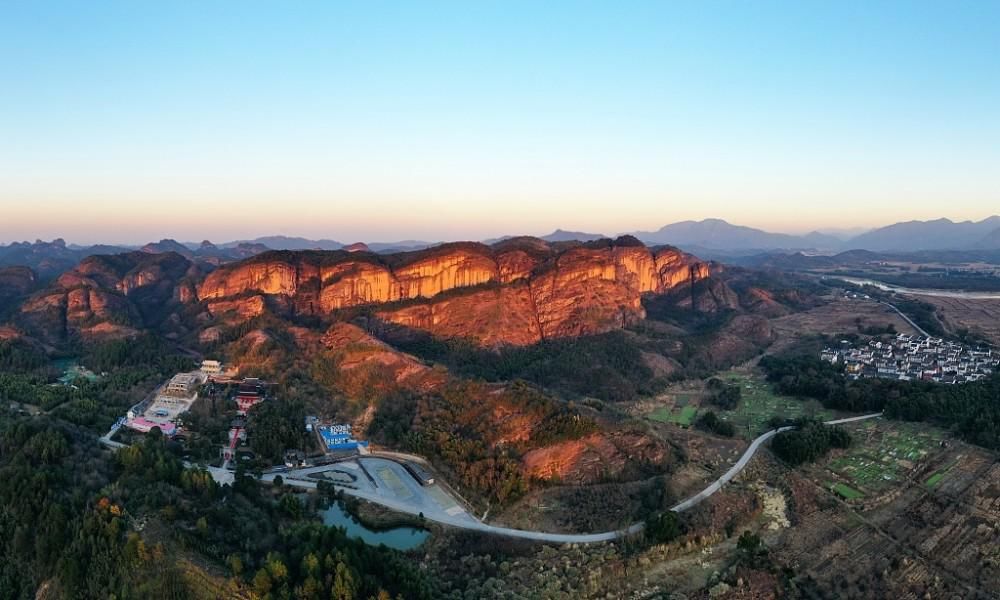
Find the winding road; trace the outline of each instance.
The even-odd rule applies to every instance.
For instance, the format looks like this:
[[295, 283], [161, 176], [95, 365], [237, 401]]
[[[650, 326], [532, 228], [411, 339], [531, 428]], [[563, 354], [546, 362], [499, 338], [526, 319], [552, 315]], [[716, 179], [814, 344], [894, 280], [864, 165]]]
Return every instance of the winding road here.
[[[644, 523], [636, 523], [624, 529], [590, 534], [564, 534], [525, 530], [490, 525], [480, 521], [458, 506], [449, 510], [440, 510], [434, 505], [426, 502], [418, 504], [389, 497], [375, 492], [341, 488], [344, 494], [367, 500], [407, 514], [416, 515], [422, 514], [425, 519], [446, 525], [498, 535], [555, 543], [592, 543], [607, 542], [642, 531]], [[718, 491], [744, 469], [762, 445], [780, 432], [791, 430], [795, 426], [786, 426], [765, 433], [754, 439], [736, 463], [714, 482], [697, 494], [673, 506], [670, 510], [676, 512], [688, 510]], [[317, 469], [311, 468], [278, 473], [269, 473], [262, 476], [261, 481], [272, 482], [277, 475], [281, 475], [285, 485], [313, 490], [317, 487], [316, 480], [302, 479]], [[824, 422], [828, 426], [882, 417], [882, 412]], [[412, 478], [406, 477], [413, 492], [418, 494], [422, 491], [419, 485], [412, 485]]]

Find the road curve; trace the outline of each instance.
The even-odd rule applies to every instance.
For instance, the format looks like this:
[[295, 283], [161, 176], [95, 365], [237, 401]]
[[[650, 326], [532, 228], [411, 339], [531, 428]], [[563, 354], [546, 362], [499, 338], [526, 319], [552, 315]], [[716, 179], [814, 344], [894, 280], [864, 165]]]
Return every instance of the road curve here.
[[675, 512], [681, 512], [691, 508], [718, 491], [744, 469], [761, 445], [777, 434], [795, 428], [791, 426], [785, 426], [765, 433], [754, 440], [737, 462], [718, 479], [696, 495], [689, 498], [669, 509]]
[[[494, 526], [482, 522], [465, 512], [456, 515], [449, 515], [444, 513], [424, 514], [425, 519], [446, 525], [498, 535], [538, 541], [558, 543], [595, 543], [611, 541], [641, 531], [645, 523], [636, 523], [624, 529], [590, 534], [559, 534]], [[766, 432], [752, 441], [739, 460], [714, 482], [697, 494], [673, 506], [670, 510], [674, 512], [682, 512], [691, 508], [718, 491], [745, 468], [762, 444], [781, 432], [791, 430], [795, 426], [787, 426]], [[407, 503], [357, 490], [341, 488], [344, 494], [371, 501], [407, 514], [417, 515], [421, 512]], [[282, 474], [285, 485], [309, 489], [316, 489], [316, 482], [302, 479], [298, 479], [286, 474]], [[824, 422], [827, 425], [835, 425], [881, 417], [882, 412]], [[262, 476], [261, 481], [273, 482], [275, 476], [281, 473], [270, 473]]]

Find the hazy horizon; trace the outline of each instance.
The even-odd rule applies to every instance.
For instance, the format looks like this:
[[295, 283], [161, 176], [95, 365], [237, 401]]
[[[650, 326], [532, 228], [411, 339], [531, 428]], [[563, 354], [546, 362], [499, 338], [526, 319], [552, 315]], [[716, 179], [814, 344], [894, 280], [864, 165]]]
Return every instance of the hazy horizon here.
[[856, 4], [637, 2], [602, 6], [571, 3], [444, 3], [429, 11], [424, 5], [302, 2], [291, 6], [262, 3], [163, 4], [50, 2], [8, 4], [0, 8], [0, 173], [0, 240], [64, 238], [76, 242], [144, 243], [159, 238], [228, 240], [280, 233], [343, 240], [480, 239], [515, 233], [544, 234], [556, 228], [613, 233], [712, 216], [773, 232], [803, 233], [816, 229], [877, 226], [914, 219], [980, 220], [1000, 208], [1000, 45], [1000, 3], [971, 3], [946, 7], [927, 2]]
[[[270, 230], [227, 237], [203, 237], [180, 234], [175, 235], [155, 234], [151, 237], [119, 238], [89, 238], [85, 235], [78, 237], [68, 235], [28, 236], [22, 238], [0, 239], [0, 245], [7, 245], [17, 242], [32, 242], [38, 240], [49, 242], [62, 238], [66, 243], [83, 246], [101, 244], [109, 245], [138, 246], [169, 239], [186, 244], [197, 244], [206, 240], [218, 245], [238, 241], [245, 241], [274, 236], [317, 240], [331, 240], [346, 244], [358, 242], [373, 243], [391, 243], [407, 241], [431, 242], [480, 241], [509, 236], [528, 236], [543, 237], [558, 230], [594, 234], [601, 234], [614, 237], [640, 231], [656, 231], [662, 227], [681, 221], [670, 221], [649, 227], [638, 227], [623, 231], [595, 230], [562, 225], [557, 225], [541, 230], [512, 230], [477, 236], [462, 236], [452, 237], [411, 235], [404, 237], [357, 236], [351, 231], [309, 233], [305, 230], [299, 231]], [[871, 230], [901, 222], [935, 220], [943, 218], [956, 222], [970, 220], [950, 218], [945, 215], [932, 219], [907, 219], [866, 227], [821, 227], [803, 230], [784, 231], [759, 228], [770, 233], [783, 233], [793, 235], [803, 235], [818, 231], [843, 233], [854, 232], [844, 237], [852, 237]], [[719, 217], [705, 217], [691, 220], [696, 221], [719, 219], [735, 226], [751, 226]], [[970, 221], [980, 221], [998, 215], [987, 214]]]

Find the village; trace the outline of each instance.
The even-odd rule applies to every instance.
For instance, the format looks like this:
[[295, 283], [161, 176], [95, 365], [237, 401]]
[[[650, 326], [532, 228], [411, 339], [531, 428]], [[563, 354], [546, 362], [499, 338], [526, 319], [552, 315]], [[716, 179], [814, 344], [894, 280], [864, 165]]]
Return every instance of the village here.
[[901, 333], [889, 340], [872, 339], [864, 347], [856, 347], [847, 341], [842, 341], [839, 348], [825, 348], [820, 354], [821, 359], [836, 365], [843, 364], [846, 375], [852, 379], [875, 377], [900, 380], [923, 380], [949, 384], [959, 384], [978, 381], [987, 378], [1000, 367], [1000, 354], [987, 347], [974, 348], [940, 338]]

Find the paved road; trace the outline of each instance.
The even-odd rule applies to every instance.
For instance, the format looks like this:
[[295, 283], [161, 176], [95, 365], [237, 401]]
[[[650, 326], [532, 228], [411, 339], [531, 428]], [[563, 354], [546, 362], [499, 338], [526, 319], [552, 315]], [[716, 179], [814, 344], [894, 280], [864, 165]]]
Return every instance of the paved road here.
[[[427, 489], [417, 484], [412, 477], [400, 477], [415, 498], [404, 500], [376, 490], [357, 490], [340, 488], [345, 494], [371, 501], [404, 513], [414, 515], [423, 514], [426, 519], [442, 524], [504, 536], [558, 543], [594, 543], [612, 541], [621, 537], [642, 531], [644, 523], [637, 523], [621, 530], [589, 534], [559, 534], [494, 526], [481, 522], [455, 503], [451, 509], [444, 510], [437, 507], [439, 500], [429, 499]], [[777, 434], [795, 428], [788, 426], [766, 432], [754, 440], [737, 462], [718, 479], [702, 491], [671, 508], [675, 512], [681, 512], [691, 508], [718, 491], [745, 468], [762, 444]], [[273, 482], [275, 476], [281, 474], [286, 485], [308, 489], [316, 489], [316, 481], [304, 478], [310, 473], [317, 472], [317, 467], [284, 473], [269, 473], [262, 476], [263, 481]], [[827, 421], [826, 425], [834, 425], [881, 417], [882, 412], [856, 417]], [[406, 474], [402, 467], [392, 461], [382, 460], [396, 466], [399, 473]], [[365, 457], [365, 461], [381, 460]]]
[[723, 485], [730, 481], [743, 470], [753, 457], [760, 446], [777, 434], [795, 428], [790, 425], [766, 432], [754, 440], [737, 462], [718, 479], [702, 491], [669, 509], [675, 512], [681, 512], [691, 508], [721, 489]]
[[888, 302], [881, 301], [881, 303], [890, 307], [922, 335], [926, 337], [933, 337], [911, 319], [894, 305]]
[[126, 445], [112, 440], [113, 437], [124, 424], [124, 417], [115, 422], [115, 423], [105, 435], [99, 438], [100, 443], [112, 449], [120, 449], [126, 447]]
[[[366, 485], [361, 489], [338, 487], [344, 494], [374, 502], [404, 513], [414, 515], [423, 514], [427, 520], [459, 528], [518, 538], [559, 543], [590, 543], [611, 541], [623, 535], [625, 531], [615, 531], [592, 534], [559, 534], [500, 527], [482, 523], [447, 495], [435, 492], [435, 486], [421, 486], [398, 463], [385, 459], [365, 457], [361, 459], [377, 481], [377, 487]], [[262, 476], [262, 481], [272, 482], [277, 475], [281, 475], [285, 485], [306, 489], [316, 489], [317, 481], [306, 477], [328, 467], [316, 467], [282, 473], [267, 473]], [[633, 533], [642, 529], [642, 523], [628, 527], [628, 532]], [[386, 478], [386, 469], [396, 476]], [[337, 468], [345, 468], [343, 462]]]

